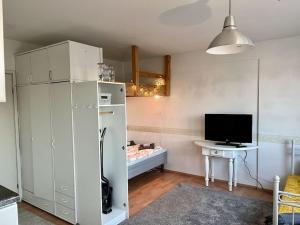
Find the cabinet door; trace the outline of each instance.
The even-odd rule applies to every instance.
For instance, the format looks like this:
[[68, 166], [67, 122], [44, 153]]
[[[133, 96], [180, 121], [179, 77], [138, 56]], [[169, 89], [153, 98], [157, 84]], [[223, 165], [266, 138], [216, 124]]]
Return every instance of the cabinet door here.
[[83, 81], [94, 81], [98, 80], [98, 63], [103, 61], [102, 60], [102, 49], [95, 47], [82, 44], [74, 42], [70, 42], [70, 60], [71, 74], [71, 78], [72, 80]]
[[17, 84], [30, 84], [31, 80], [31, 71], [30, 58], [30, 54], [23, 54], [25, 55], [16, 56], [16, 76]]
[[56, 191], [72, 197], [74, 197], [74, 170], [73, 147], [72, 122], [71, 87], [71, 83], [56, 83], [51, 85], [51, 100], [52, 122], [52, 126], [54, 153], [54, 166], [55, 188]]
[[42, 50], [38, 50], [31, 53], [31, 61], [32, 83], [37, 83], [48, 82], [49, 80], [49, 65], [48, 54], [47, 49], [40, 49]]
[[85, 54], [83, 59], [85, 63], [86, 72], [88, 77], [89, 77], [89, 80], [98, 80], [99, 63], [102, 62], [102, 56], [101, 58], [102, 51], [101, 49], [96, 47], [85, 45], [84, 48]]
[[34, 189], [34, 195], [41, 198], [51, 201], [53, 200], [54, 193], [53, 174], [53, 163], [51, 143], [51, 126], [50, 107], [49, 84], [42, 84], [40, 85], [35, 85], [31, 86], [31, 93], [30, 97], [31, 99], [30, 103], [31, 115], [32, 144], [33, 160], [33, 167]]
[[18, 87], [17, 92], [18, 98], [19, 126], [20, 138], [19, 136], [20, 144], [21, 160], [21, 164], [22, 188], [28, 191], [33, 193], [34, 189], [33, 184], [33, 164], [32, 147], [31, 124], [30, 101], [30, 86], [25, 86], [21, 87]]
[[63, 43], [65, 44], [62, 44], [50, 47], [48, 49], [49, 62], [51, 74], [51, 79], [55, 81], [61, 81], [70, 80], [70, 70], [69, 49], [69, 44], [67, 43]]

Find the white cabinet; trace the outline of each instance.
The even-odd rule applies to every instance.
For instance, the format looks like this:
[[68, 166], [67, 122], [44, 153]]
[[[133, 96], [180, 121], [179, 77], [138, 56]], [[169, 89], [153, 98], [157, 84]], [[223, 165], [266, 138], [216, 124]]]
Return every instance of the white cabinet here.
[[[20, 140], [22, 179], [24, 195], [24, 200], [39, 208], [56, 215], [56, 208], [57, 204], [75, 209], [74, 172], [73, 147], [72, 116], [71, 91], [71, 84], [66, 81], [61, 83], [55, 83], [31, 85], [18, 87], [18, 97], [20, 125]], [[74, 221], [76, 217], [72, 217], [72, 220], [67, 220], [70, 222]], [[60, 211], [61, 214], [65, 211]]]
[[50, 79], [56, 81], [66, 81], [70, 79], [70, 70], [69, 43], [65, 43], [49, 47], [48, 50], [49, 61], [50, 71]]
[[[24, 200], [73, 224], [79, 223], [92, 225], [111, 224], [116, 224], [128, 217], [128, 198], [126, 140], [126, 126], [125, 85], [120, 83], [99, 83], [97, 79], [98, 63], [102, 61], [102, 49], [70, 41], [61, 43], [18, 55], [17, 62], [18, 86], [17, 84], [19, 111], [20, 143]], [[107, 126], [104, 171], [113, 186], [113, 213], [107, 215], [101, 214], [101, 165], [99, 145], [99, 129], [102, 129]], [[99, 106], [99, 92], [112, 93], [112, 106]]]
[[53, 164], [51, 142], [51, 122], [50, 105], [49, 84], [40, 84], [42, 85], [23, 86], [17, 88], [18, 94], [19, 124], [20, 130], [20, 140], [22, 179], [23, 190], [31, 193], [38, 198], [34, 201], [43, 208], [51, 207], [50, 205], [54, 198], [53, 168]]
[[35, 85], [31, 86], [30, 105], [31, 121], [32, 143], [33, 167], [34, 190], [34, 194], [38, 197], [43, 198], [50, 201], [54, 201], [54, 193], [53, 172], [52, 146], [51, 133], [51, 122], [50, 105], [49, 84], [43, 84], [39, 85]]
[[[77, 211], [79, 224], [99, 225], [100, 224], [119, 224], [128, 217], [128, 179], [127, 158], [126, 143], [127, 145], [126, 121], [125, 85], [121, 83], [105, 83], [90, 81], [92, 82], [81, 82], [72, 84], [74, 134], [76, 173], [76, 196], [79, 207]], [[113, 189], [113, 199], [112, 212], [108, 214], [101, 213], [101, 161], [99, 155], [99, 131], [105, 128], [107, 128], [104, 140], [104, 161], [103, 165], [105, 178], [107, 177]], [[99, 97], [100, 93], [112, 93], [112, 105], [99, 105]]]
[[75, 199], [74, 197], [70, 197], [65, 195], [58, 192], [56, 192], [55, 195], [55, 200], [56, 204], [59, 204], [68, 208], [75, 210]]
[[103, 62], [102, 52], [101, 48], [91, 46], [71, 41], [66, 41], [57, 44], [48, 46], [28, 52], [17, 54], [16, 59], [17, 81], [17, 85], [23, 85], [44, 83], [66, 81], [79, 81], [98, 80], [98, 63]]
[[100, 48], [96, 48], [91, 46], [79, 44], [75, 42], [71, 42], [70, 45], [70, 55], [71, 75], [73, 80], [78, 81], [94, 81], [98, 80], [98, 63], [102, 62], [103, 60], [102, 53], [102, 49]]
[[72, 115], [71, 92], [71, 83], [56, 83], [51, 85], [51, 101], [52, 123], [53, 142], [54, 156], [55, 190], [60, 193], [64, 194], [71, 197], [74, 197], [74, 173], [73, 150], [73, 143], [72, 120]]
[[31, 82], [31, 69], [30, 54], [23, 54], [25, 55], [21, 55], [17, 57], [16, 58], [16, 68], [18, 68], [16, 73], [17, 83], [20, 84], [30, 84]]
[[18, 225], [18, 208], [16, 203], [15, 203], [11, 205], [6, 207], [0, 208], [0, 225]]
[[[47, 48], [46, 48], [36, 51], [32, 51], [34, 52], [30, 53], [31, 63], [31, 75], [32, 79], [31, 82], [34, 83], [40, 83], [44, 82], [49, 81], [49, 75], [50, 71], [49, 64], [48, 56], [48, 52]], [[19, 70], [19, 68], [16, 69]]]
[[[31, 85], [18, 87], [20, 118], [20, 133], [24, 200], [31, 204], [71, 223], [76, 223], [93, 225], [108, 224], [117, 224], [128, 217], [128, 198], [126, 136], [126, 124], [125, 85], [118, 83], [113, 84], [94, 81], [73, 83], [65, 82]], [[110, 181], [113, 187], [113, 213], [106, 215], [101, 213], [101, 161], [99, 155], [99, 130], [105, 127], [107, 128], [104, 145], [104, 174]], [[98, 99], [100, 92], [111, 93], [113, 101], [111, 105], [101, 106]]]
[[56, 204], [56, 216], [73, 224], [76, 224], [76, 220], [75, 211], [69, 208], [63, 206], [59, 204]]

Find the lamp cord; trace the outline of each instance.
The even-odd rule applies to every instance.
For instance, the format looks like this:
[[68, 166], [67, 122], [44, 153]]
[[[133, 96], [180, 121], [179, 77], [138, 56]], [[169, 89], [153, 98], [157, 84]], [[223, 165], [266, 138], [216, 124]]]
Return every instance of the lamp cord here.
[[249, 168], [247, 164], [247, 161], [246, 160], [248, 155], [247, 151], [245, 151], [245, 155], [244, 157], [240, 156], [248, 173], [251, 179], [255, 180], [259, 185], [263, 191], [264, 190], [265, 190], [263, 186], [259, 180], [258, 179], [258, 178], [253, 177]]
[[229, 0], [229, 16], [231, 16], [231, 0]]

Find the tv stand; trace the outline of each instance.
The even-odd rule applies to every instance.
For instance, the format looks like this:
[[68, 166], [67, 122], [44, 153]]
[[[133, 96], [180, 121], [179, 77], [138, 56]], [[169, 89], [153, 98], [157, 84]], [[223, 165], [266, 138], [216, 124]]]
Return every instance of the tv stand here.
[[238, 162], [237, 159], [242, 151], [254, 151], [258, 149], [258, 145], [247, 145], [245, 146], [234, 144], [234, 146], [222, 143], [222, 146], [216, 143], [205, 141], [195, 141], [194, 143], [202, 148], [202, 154], [205, 160], [205, 185], [208, 186], [209, 184], [209, 175], [213, 183], [214, 181], [214, 170], [215, 158], [222, 158], [228, 160], [228, 187], [229, 191], [232, 191], [232, 186], [236, 187], [237, 185]]
[[224, 142], [218, 142], [214, 144], [216, 145], [231, 146], [238, 148], [248, 147], [246, 145], [242, 145], [242, 143], [238, 143]]

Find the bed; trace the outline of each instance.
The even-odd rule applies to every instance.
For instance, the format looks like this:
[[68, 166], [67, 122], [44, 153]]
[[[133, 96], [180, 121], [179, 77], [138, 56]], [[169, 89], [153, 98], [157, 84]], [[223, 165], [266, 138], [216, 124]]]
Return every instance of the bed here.
[[280, 178], [276, 175], [274, 179], [273, 202], [273, 225], [300, 225], [300, 176], [294, 174], [295, 162], [295, 142], [296, 141], [292, 140], [292, 150], [291, 175], [288, 176], [285, 186], [284, 191], [280, 191], [279, 188]]
[[148, 148], [144, 149], [140, 149], [140, 145], [133, 145], [127, 147], [128, 155], [128, 159], [127, 163], [128, 167], [128, 179], [130, 179], [154, 168], [159, 167], [163, 170], [164, 166], [167, 162], [167, 150], [159, 146], [156, 146], [152, 149]]

